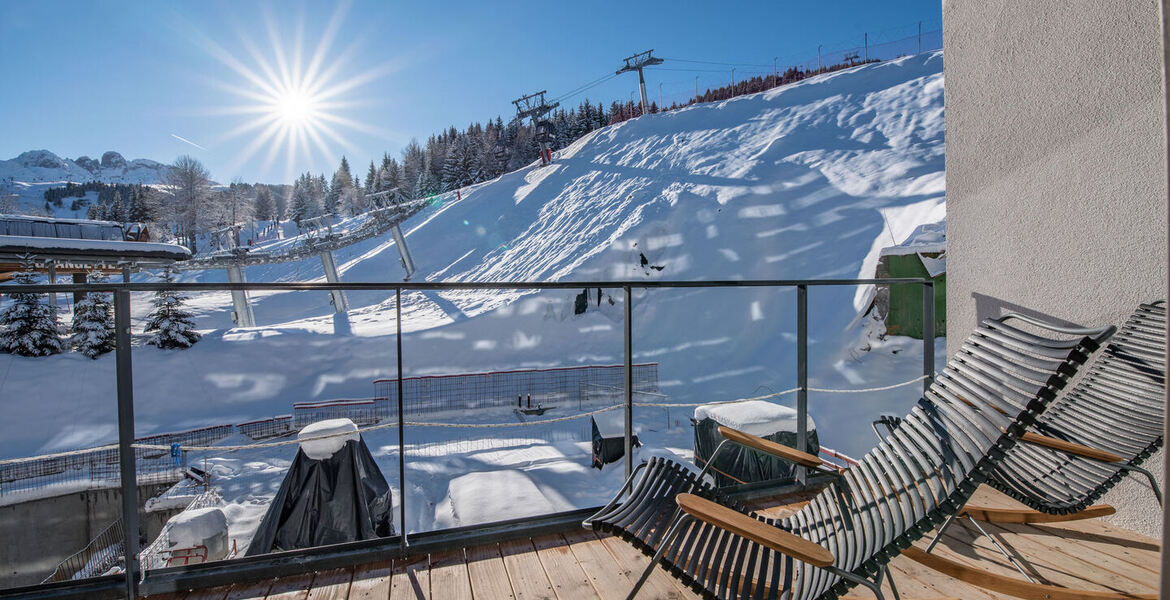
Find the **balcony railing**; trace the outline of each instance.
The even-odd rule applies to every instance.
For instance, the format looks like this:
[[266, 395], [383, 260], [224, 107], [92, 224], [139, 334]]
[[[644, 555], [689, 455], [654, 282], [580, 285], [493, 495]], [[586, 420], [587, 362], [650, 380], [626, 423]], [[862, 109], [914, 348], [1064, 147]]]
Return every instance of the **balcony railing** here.
[[[930, 386], [934, 372], [934, 286], [932, 280], [913, 278], [875, 279], [668, 281], [476, 282], [335, 283], [124, 283], [29, 285], [8, 285], [0, 287], [0, 293], [60, 293], [113, 292], [117, 341], [115, 366], [116, 370], [123, 544], [127, 559], [124, 580], [128, 597], [135, 597], [142, 573], [135, 557], [139, 555], [138, 492], [134, 484], [137, 471], [134, 432], [134, 397], [131, 343], [131, 292], [153, 292], [163, 290], [182, 292], [265, 291], [393, 291], [395, 296], [396, 375], [393, 386], [384, 386], [377, 391], [386, 391], [398, 422], [398, 470], [401, 489], [406, 490], [404, 439], [405, 420], [403, 380], [403, 335], [401, 305], [403, 291], [508, 290], [545, 290], [618, 289], [624, 294], [622, 389], [625, 446], [624, 467], [627, 478], [633, 471], [634, 395], [643, 393], [636, 384], [633, 357], [633, 290], [669, 289], [764, 288], [796, 288], [796, 375], [797, 449], [808, 450], [808, 312], [809, 287], [877, 285], [920, 285], [923, 293], [923, 340], [922, 381], [924, 390]], [[478, 539], [509, 523], [467, 527], [418, 535], [419, 543], [414, 545], [406, 531], [406, 493], [402, 493], [398, 508], [403, 531], [396, 540], [402, 554], [433, 548], [447, 538]], [[579, 519], [589, 511], [578, 511], [523, 521], [530, 527], [548, 526], [566, 519]], [[287, 432], [288, 420], [284, 417], [276, 420], [255, 423], [262, 437], [275, 429]], [[374, 546], [367, 541], [340, 552], [354, 552]], [[799, 482], [805, 480], [804, 468], [797, 468]], [[244, 560], [251, 565], [264, 557]], [[291, 553], [281, 553], [286, 563]]]

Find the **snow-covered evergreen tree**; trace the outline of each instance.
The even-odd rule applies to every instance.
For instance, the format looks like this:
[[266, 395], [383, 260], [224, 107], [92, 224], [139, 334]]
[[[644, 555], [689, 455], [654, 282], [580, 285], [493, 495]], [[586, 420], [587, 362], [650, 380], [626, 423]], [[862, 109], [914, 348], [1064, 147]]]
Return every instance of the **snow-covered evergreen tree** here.
[[253, 211], [257, 218], [263, 220], [274, 220], [276, 212], [275, 204], [268, 186], [262, 185], [257, 185]]
[[[110, 293], [91, 292], [75, 305], [72, 326], [72, 334], [69, 340], [69, 345], [91, 359], [95, 359], [102, 354], [114, 350], [116, 337]], [[89, 274], [88, 281], [92, 283], [100, 283], [106, 280], [105, 275], [99, 272]]]
[[[172, 290], [161, 290], [156, 293], [153, 303], [155, 308], [149, 316], [145, 331], [153, 334], [148, 338], [147, 343], [161, 348], [187, 348], [200, 340], [201, 334], [195, 331], [191, 314], [185, 310], [183, 305], [187, 298], [181, 294]], [[169, 267], [165, 267], [160, 277], [162, 281], [169, 284], [175, 281], [174, 271]]]
[[[0, 312], [0, 351], [25, 356], [46, 356], [61, 352], [63, 348], [62, 341], [57, 332], [56, 308], [47, 303], [47, 295], [42, 293], [17, 293], [9, 295], [14, 304]], [[38, 283], [33, 257], [29, 255], [21, 255], [22, 271], [15, 273], [13, 278], [16, 285], [29, 285]]]

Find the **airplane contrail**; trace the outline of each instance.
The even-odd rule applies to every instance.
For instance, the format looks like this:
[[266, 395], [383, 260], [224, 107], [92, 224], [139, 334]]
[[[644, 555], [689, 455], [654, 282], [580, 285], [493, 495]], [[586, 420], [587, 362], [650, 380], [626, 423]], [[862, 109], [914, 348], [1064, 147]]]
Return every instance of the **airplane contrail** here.
[[178, 135], [173, 133], [169, 134], [176, 139], [191, 145], [202, 150], [207, 150], [206, 148], [196, 143]]

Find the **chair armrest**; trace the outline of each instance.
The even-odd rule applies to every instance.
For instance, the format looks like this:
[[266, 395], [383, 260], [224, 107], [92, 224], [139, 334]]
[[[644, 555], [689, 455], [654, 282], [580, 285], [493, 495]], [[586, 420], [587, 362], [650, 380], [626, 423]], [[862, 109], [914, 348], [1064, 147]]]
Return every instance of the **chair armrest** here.
[[723, 426], [719, 426], [718, 430], [723, 437], [734, 442], [808, 467], [820, 467], [824, 462], [818, 457], [760, 437]]
[[1032, 432], [1027, 432], [1019, 439], [1024, 442], [1079, 456], [1093, 460], [1109, 463], [1115, 463], [1124, 462], [1122, 457], [1112, 453], [1076, 443], [1045, 436]]
[[834, 557], [828, 550], [815, 543], [716, 503], [691, 494], [680, 494], [676, 496], [677, 505], [690, 516], [760, 544], [771, 549], [817, 567], [828, 567], [833, 565]]

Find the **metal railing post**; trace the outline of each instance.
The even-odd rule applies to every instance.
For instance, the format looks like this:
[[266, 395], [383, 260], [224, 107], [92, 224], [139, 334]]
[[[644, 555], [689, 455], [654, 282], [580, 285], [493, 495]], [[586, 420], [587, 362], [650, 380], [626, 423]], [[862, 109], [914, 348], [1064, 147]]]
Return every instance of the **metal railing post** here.
[[933, 382], [935, 363], [934, 349], [935, 339], [935, 301], [934, 286], [932, 281], [928, 280], [923, 283], [923, 373], [924, 377], [923, 384], [924, 395]]
[[131, 354], [131, 319], [129, 290], [116, 290], [114, 294], [116, 341], [116, 368], [119, 446], [119, 457], [126, 587], [127, 598], [131, 600], [137, 597], [137, 587], [139, 575], [138, 552], [138, 514], [136, 464], [133, 446], [135, 434], [133, 396], [133, 380]]
[[[797, 381], [797, 449], [802, 452], [808, 452], [807, 426], [808, 414], [807, 398], [808, 376], [808, 286], [800, 283], [797, 287]], [[802, 466], [796, 465], [797, 480], [802, 484], [806, 482], [806, 469]]]
[[625, 476], [627, 480], [633, 473], [632, 441], [633, 421], [633, 379], [632, 356], [632, 292], [631, 287], [627, 285], [624, 289], [625, 300], [624, 315], [624, 358], [625, 392], [624, 444], [625, 466]]
[[396, 288], [396, 324], [397, 366], [397, 392], [398, 426], [399, 471], [400, 493], [400, 548], [402, 556], [406, 558], [408, 549], [405, 503], [407, 488], [405, 478], [404, 436], [404, 410], [402, 377], [403, 373], [402, 340], [401, 295], [401, 288]]

